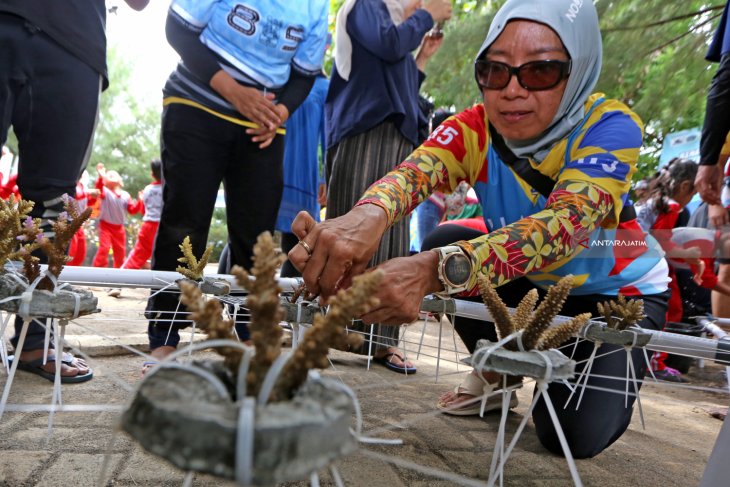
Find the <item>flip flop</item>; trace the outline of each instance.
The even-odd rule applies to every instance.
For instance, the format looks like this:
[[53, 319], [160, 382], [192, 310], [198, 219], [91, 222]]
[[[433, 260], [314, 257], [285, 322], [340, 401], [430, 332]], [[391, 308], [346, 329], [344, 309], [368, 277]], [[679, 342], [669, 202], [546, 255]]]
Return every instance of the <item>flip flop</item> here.
[[[410, 367], [405, 366], [406, 360], [404, 356], [397, 352], [392, 352], [387, 354], [382, 357], [372, 358], [375, 363], [383, 364], [386, 368], [399, 373], [408, 374], [415, 374], [417, 370], [416, 366]], [[392, 357], [397, 357], [404, 364], [402, 365], [394, 364], [392, 361]]]
[[[436, 405], [437, 409], [446, 414], [457, 416], [466, 416], [479, 415], [481, 411], [482, 402], [481, 398], [483, 395], [493, 393], [497, 387], [501, 385], [484, 382], [473, 374], [469, 373], [462, 383], [454, 388], [455, 397], [452, 400], [464, 395], [474, 396], [472, 400], [467, 400], [454, 404], [453, 402], [447, 403], [443, 401], [439, 400]], [[495, 394], [487, 396], [484, 412], [497, 411], [501, 411], [502, 407], [502, 394]], [[518, 399], [514, 389], [510, 393], [510, 399], [508, 407], [510, 410], [518, 405]], [[516, 385], [517, 379], [512, 378], [508, 383], [508, 387], [511, 386], [510, 382]], [[521, 378], [519, 382], [521, 385]]]
[[[29, 361], [18, 361], [17, 369], [37, 375], [53, 382], [55, 381], [55, 372], [48, 372], [42, 368], [44, 364], [42, 357], [37, 359]], [[89, 381], [93, 376], [93, 371], [90, 367], [87, 373], [74, 376], [60, 376], [61, 383], [79, 383]], [[63, 353], [61, 363], [71, 367], [76, 367], [75, 363], [76, 357], [69, 353]], [[50, 354], [47, 358], [46, 363], [55, 363], [56, 357]], [[11, 366], [15, 356], [8, 356], [9, 365]]]

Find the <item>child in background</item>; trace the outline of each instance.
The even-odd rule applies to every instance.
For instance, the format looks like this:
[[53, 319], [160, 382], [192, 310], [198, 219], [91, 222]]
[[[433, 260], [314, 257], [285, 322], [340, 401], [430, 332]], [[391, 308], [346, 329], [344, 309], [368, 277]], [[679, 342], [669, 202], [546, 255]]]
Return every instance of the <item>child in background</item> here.
[[20, 198], [20, 196], [17, 184], [17, 173], [9, 176], [8, 181], [2, 184], [4, 174], [0, 173], [0, 199], [6, 200], [10, 198], [11, 195], [15, 195], [16, 199]]
[[[697, 172], [697, 164], [689, 160], [676, 158], [671, 160], [651, 187], [651, 197], [638, 209], [637, 219], [643, 230], [655, 237], [663, 249], [670, 264], [670, 285], [671, 295], [665, 323], [681, 322], [683, 313], [682, 299], [672, 262], [680, 259], [696, 269], [695, 280], [701, 282], [705, 264], [700, 258], [702, 254], [700, 247], [694, 246], [684, 247], [672, 241], [672, 231], [675, 227], [682, 211], [696, 193], [694, 182]], [[657, 379], [675, 382], [686, 382], [679, 371], [665, 365], [667, 354], [663, 352], [656, 352], [652, 359], [652, 368]]]
[[94, 267], [107, 267], [109, 250], [112, 249], [115, 268], [121, 268], [126, 255], [126, 234], [125, 230], [126, 214], [140, 213], [143, 207], [139, 201], [132, 199], [130, 195], [122, 189], [123, 185], [122, 179], [118, 172], [113, 170], [107, 171], [101, 162], [97, 166], [98, 177], [96, 183], [96, 188], [100, 191], [101, 208], [99, 220], [99, 247], [93, 262]]
[[162, 210], [163, 201], [162, 198], [162, 185], [161, 162], [158, 158], [150, 162], [151, 173], [153, 180], [150, 184], [146, 186], [139, 196], [139, 201], [141, 209], [144, 213], [142, 224], [140, 228], [135, 246], [123, 264], [121, 268], [132, 269], [139, 269], [143, 268], [152, 255], [153, 248]]
[[672, 229], [672, 244], [686, 249], [693, 248], [700, 249], [700, 265], [694, 265], [683, 259], [670, 258], [669, 261], [674, 269], [690, 269], [694, 277], [694, 282], [698, 285], [730, 297], [730, 285], [718, 280], [718, 276], [714, 273], [715, 257], [723, 255], [728, 251], [720, 247], [728, 240], [722, 234], [722, 230], [686, 227]]
[[[66, 265], [73, 266], [82, 266], [85, 260], [87, 251], [86, 234], [86, 224], [78, 229], [71, 240], [68, 253], [71, 259]], [[84, 181], [88, 182], [88, 172], [84, 170], [84, 175], [78, 183], [77, 181], [75, 198], [80, 212], [86, 209], [88, 205], [89, 199], [94, 199], [98, 197], [100, 193], [97, 189], [87, 190]]]

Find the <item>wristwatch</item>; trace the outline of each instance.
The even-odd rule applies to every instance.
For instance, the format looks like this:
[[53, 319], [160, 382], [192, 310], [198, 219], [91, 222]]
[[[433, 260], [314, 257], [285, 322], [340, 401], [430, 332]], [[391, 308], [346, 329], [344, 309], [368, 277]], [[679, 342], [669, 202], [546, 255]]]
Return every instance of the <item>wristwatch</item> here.
[[472, 271], [472, 264], [469, 258], [459, 246], [453, 245], [439, 248], [433, 250], [439, 253], [438, 275], [439, 279], [444, 287], [444, 291], [435, 294], [442, 295], [449, 295], [458, 293], [466, 290]]

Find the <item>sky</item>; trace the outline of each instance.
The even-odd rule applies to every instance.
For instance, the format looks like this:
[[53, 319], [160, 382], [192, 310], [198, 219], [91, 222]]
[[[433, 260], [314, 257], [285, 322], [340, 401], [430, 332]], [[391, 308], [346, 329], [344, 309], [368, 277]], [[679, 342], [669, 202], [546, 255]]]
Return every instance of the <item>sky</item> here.
[[[155, 102], [161, 99], [161, 90], [165, 81], [177, 63], [179, 57], [166, 41], [164, 30], [165, 20], [170, 0], [151, 0], [148, 6], [141, 12], [134, 11], [122, 0], [107, 0], [107, 7], [117, 6], [116, 14], [107, 13], [107, 35], [109, 47], [114, 46], [133, 67], [131, 83], [133, 92], [148, 100]], [[113, 83], [113, 73], [110, 74]]]

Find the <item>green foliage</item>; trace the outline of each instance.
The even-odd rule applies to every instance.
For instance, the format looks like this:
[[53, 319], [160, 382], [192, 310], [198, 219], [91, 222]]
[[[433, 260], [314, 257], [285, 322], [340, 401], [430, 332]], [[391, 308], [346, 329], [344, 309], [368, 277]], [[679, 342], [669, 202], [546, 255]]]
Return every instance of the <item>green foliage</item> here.
[[213, 246], [213, 250], [210, 257], [210, 262], [218, 262], [222, 251], [226, 244], [228, 239], [228, 235], [226, 221], [226, 213], [224, 208], [215, 208], [208, 236], [208, 244]]
[[130, 63], [120, 55], [118, 51], [110, 46], [108, 53], [110, 80], [110, 87], [101, 95], [99, 121], [96, 132], [92, 157], [88, 167], [93, 179], [96, 175], [95, 170], [96, 163], [103, 162], [107, 169], [117, 170], [123, 177], [126, 189], [133, 197], [151, 181], [149, 162], [154, 158], [159, 158], [159, 130], [161, 109], [160, 105], [149, 105], [138, 99], [135, 93], [130, 92], [129, 88], [132, 68]]
[[483, 11], [446, 24], [444, 30], [445, 39], [441, 48], [429, 61], [426, 68], [427, 77], [422, 87], [422, 91], [425, 96], [432, 98], [435, 106], [453, 106], [459, 111], [481, 101], [481, 95], [474, 79], [474, 59], [485, 37], [494, 12]]

